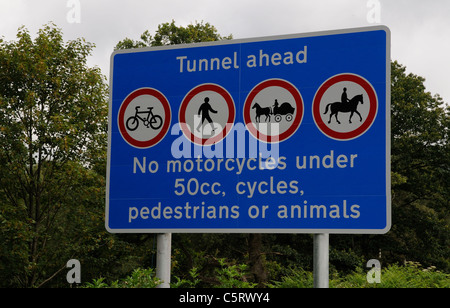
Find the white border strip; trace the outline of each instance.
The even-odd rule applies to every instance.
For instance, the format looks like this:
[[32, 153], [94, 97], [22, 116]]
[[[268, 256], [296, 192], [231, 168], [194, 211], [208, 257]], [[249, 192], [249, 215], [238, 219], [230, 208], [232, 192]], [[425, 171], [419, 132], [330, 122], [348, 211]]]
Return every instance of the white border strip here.
[[[110, 61], [110, 88], [108, 130], [108, 153], [107, 162], [106, 195], [105, 220], [105, 226], [108, 232], [113, 233], [280, 233], [306, 233], [310, 234], [319, 233], [344, 234], [382, 234], [387, 233], [390, 229], [392, 224], [391, 219], [391, 147], [391, 118], [390, 114], [391, 106], [391, 31], [386, 25], [336, 30], [274, 36], [219, 41], [202, 43], [185, 44], [156, 47], [149, 47], [114, 51], [111, 56]], [[256, 42], [302, 38], [355, 33], [377, 31], [381, 31], [386, 32], [386, 141], [386, 227], [383, 229], [244, 229], [147, 229], [111, 229], [108, 224], [109, 220], [110, 167], [111, 145], [112, 95], [114, 60], [115, 55], [120, 54], [134, 53], [163, 50], [190, 48], [247, 43]]]

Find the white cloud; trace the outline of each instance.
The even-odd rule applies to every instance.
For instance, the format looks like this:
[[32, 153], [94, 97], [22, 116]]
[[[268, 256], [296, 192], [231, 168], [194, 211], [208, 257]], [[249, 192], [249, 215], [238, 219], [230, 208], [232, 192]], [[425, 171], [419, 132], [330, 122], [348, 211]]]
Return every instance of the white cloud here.
[[450, 12], [450, 2], [445, 0], [425, 1], [411, 0], [403, 1], [384, 1], [382, 8], [382, 21], [386, 20], [391, 29], [392, 35], [392, 53], [393, 59], [398, 61], [407, 67], [407, 71], [426, 78], [425, 84], [428, 90], [433, 94], [440, 94], [448, 104], [450, 101], [450, 91], [448, 73], [450, 70], [450, 63], [447, 59], [450, 48], [450, 19], [447, 17]]

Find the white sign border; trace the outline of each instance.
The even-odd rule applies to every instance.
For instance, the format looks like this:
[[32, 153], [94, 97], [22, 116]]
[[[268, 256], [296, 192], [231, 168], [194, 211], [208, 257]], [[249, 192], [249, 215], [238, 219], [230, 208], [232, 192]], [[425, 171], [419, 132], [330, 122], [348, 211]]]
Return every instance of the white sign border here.
[[[331, 234], [384, 234], [388, 232], [392, 226], [391, 191], [391, 118], [390, 113], [391, 105], [391, 31], [387, 26], [381, 25], [375, 26], [325, 31], [262, 37], [243, 39], [227, 40], [202, 43], [185, 44], [156, 47], [149, 47], [114, 51], [110, 59], [110, 83], [109, 106], [108, 129], [107, 170], [106, 187], [105, 228], [109, 233], [245, 233], [308, 234], [330, 233]], [[180, 229], [169, 228], [165, 229], [113, 229], [109, 227], [109, 208], [111, 143], [112, 125], [111, 121], [112, 117], [113, 70], [114, 62], [114, 57], [119, 54], [136, 53], [152, 51], [178, 49], [237, 44], [301, 38], [327, 36], [332, 35], [379, 31], [385, 31], [386, 37], [386, 99], [386, 167], [386, 226], [382, 229], [277, 229], [248, 229], [244, 228], [234, 229], [188, 229], [184, 228]]]

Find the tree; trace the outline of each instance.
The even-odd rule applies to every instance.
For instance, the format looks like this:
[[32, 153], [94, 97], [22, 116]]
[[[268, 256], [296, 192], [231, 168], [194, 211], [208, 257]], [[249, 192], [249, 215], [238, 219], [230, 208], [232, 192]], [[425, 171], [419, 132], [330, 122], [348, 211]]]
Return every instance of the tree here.
[[[406, 73], [406, 67], [395, 61], [391, 63], [391, 170], [392, 192], [392, 229], [385, 235], [371, 235], [333, 236], [331, 246], [342, 251], [347, 248], [351, 248], [366, 261], [373, 258], [380, 259], [383, 265], [408, 261], [417, 261], [424, 265], [438, 267], [442, 270], [450, 271], [450, 230], [449, 226], [450, 174], [449, 116], [450, 108], [439, 96], [426, 91], [423, 77], [410, 73]], [[330, 263], [334, 261], [330, 254]]]
[[449, 205], [450, 195], [450, 147], [449, 143], [450, 111], [450, 106], [445, 104], [439, 95], [433, 96], [425, 90], [424, 78], [413, 74], [406, 74], [406, 68], [395, 61], [392, 65], [392, 76], [391, 81], [392, 95], [392, 132], [391, 136], [392, 150], [393, 225], [392, 231], [387, 235], [392, 241], [389, 250], [396, 254], [396, 258], [412, 258], [425, 264], [436, 265], [450, 269], [450, 262], [447, 257], [450, 253]]
[[232, 39], [232, 35], [223, 37], [218, 33], [216, 28], [210, 24], [202, 22], [188, 25], [187, 27], [179, 26], [179, 27], [175, 25], [175, 21], [171, 20], [173, 22], [160, 24], [154, 36], [153, 37], [147, 29], [140, 37], [140, 40], [136, 41], [126, 38], [118, 43], [114, 49], [126, 49], [148, 47], [152, 47], [169, 45], [194, 43]]
[[[14, 264], [14, 268], [0, 267], [3, 279], [8, 279], [11, 285], [35, 287], [49, 280], [69, 260], [59, 258], [71, 248], [73, 254], [80, 245], [93, 240], [93, 237], [83, 238], [88, 233], [89, 223], [78, 230], [69, 230], [75, 226], [68, 224], [70, 216], [79, 223], [76, 213], [96, 211], [93, 200], [101, 201], [103, 180], [94, 169], [105, 159], [106, 150], [107, 104], [108, 87], [98, 67], [90, 68], [86, 64], [94, 46], [83, 39], [64, 42], [61, 30], [51, 23], [40, 29], [34, 41], [25, 27], [18, 29], [17, 40], [9, 42], [0, 39], [0, 235], [2, 264]], [[68, 237], [69, 232], [78, 232], [78, 236]]]

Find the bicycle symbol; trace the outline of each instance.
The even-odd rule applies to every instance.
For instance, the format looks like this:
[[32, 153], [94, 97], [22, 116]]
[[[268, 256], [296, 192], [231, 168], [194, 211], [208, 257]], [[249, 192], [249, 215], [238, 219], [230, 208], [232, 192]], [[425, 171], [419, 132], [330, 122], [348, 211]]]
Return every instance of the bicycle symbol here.
[[[126, 122], [126, 126], [129, 131], [135, 131], [139, 126], [139, 121], [140, 119], [147, 128], [149, 128], [150, 127], [155, 130], [159, 129], [162, 126], [163, 122], [162, 117], [158, 115], [154, 115], [152, 111], [153, 107], [149, 107], [148, 106], [147, 111], [139, 111], [140, 106], [136, 106], [136, 111], [135, 115], [128, 118]], [[147, 114], [147, 117], [141, 117], [140, 114]]]

